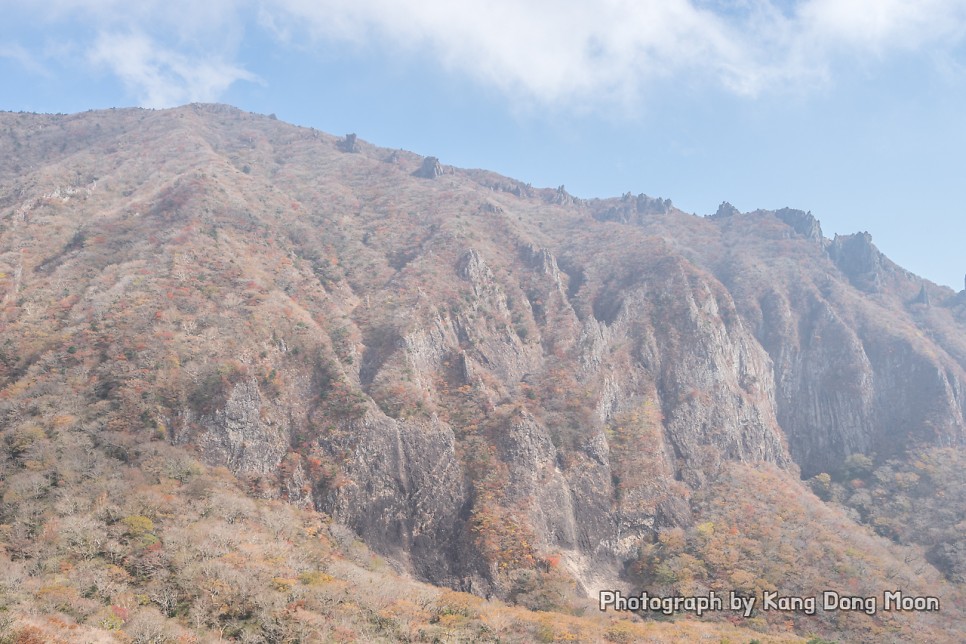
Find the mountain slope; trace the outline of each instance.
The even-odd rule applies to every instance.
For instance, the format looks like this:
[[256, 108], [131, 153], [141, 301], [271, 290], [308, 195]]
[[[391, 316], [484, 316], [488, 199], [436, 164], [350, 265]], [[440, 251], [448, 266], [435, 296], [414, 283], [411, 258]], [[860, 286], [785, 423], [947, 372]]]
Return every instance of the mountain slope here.
[[[819, 517], [827, 509], [798, 479], [829, 472], [842, 484], [848, 455], [903, 459], [908, 450], [962, 445], [966, 439], [966, 298], [895, 267], [863, 234], [826, 240], [812, 215], [790, 209], [742, 214], [724, 207], [713, 217], [697, 218], [644, 195], [583, 202], [559, 190], [541, 190], [483, 171], [466, 171], [220, 106], [192, 106], [165, 111], [117, 110], [69, 116], [0, 114], [0, 325], [0, 394], [8, 452], [3, 486], [30, 476], [20, 437], [51, 435], [59, 417], [100, 436], [153, 435], [243, 479], [256, 496], [280, 498], [330, 514], [407, 572], [438, 585], [552, 607], [532, 599], [564, 577], [584, 593], [654, 581], [631, 571], [672, 530], [691, 530], [713, 514], [706, 496], [724, 495], [735, 472], [764, 472]], [[910, 591], [956, 593], [925, 560], [925, 544], [906, 539], [901, 550], [847, 518], [844, 552], [877, 549], [871, 561], [853, 566], [886, 590], [891, 568], [904, 570]], [[793, 627], [865, 636], [871, 627], [934, 633], [939, 642], [958, 617], [952, 608], [941, 614], [827, 624], [808, 620]], [[699, 575], [698, 590], [736, 581], [729, 575]], [[756, 509], [758, 523], [770, 523], [784, 511], [772, 503]], [[827, 542], [842, 529], [819, 526], [816, 538]], [[3, 524], [24, 510], [5, 501]], [[851, 582], [821, 567], [817, 579]]]

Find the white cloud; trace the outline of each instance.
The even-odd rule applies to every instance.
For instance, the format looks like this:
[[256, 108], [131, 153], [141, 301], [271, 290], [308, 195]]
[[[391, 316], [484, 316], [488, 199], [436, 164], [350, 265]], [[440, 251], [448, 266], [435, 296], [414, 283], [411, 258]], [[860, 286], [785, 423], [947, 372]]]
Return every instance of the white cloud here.
[[239, 35], [242, 10], [251, 3], [245, 0], [109, 0], [47, 0], [41, 5], [37, 5], [37, 22], [70, 22], [91, 27], [98, 31], [132, 31], [164, 33], [173, 40], [181, 43], [190, 42], [197, 44], [203, 41], [212, 44], [226, 43], [235, 44]]
[[256, 80], [255, 76], [240, 67], [213, 57], [189, 56], [163, 47], [143, 34], [101, 34], [89, 53], [91, 63], [108, 67], [138, 99], [142, 107], [168, 107], [189, 102], [215, 102], [231, 84], [239, 80]]
[[22, 46], [14, 43], [15, 44], [0, 44], [0, 58], [4, 58], [12, 60], [16, 62], [29, 71], [49, 77], [49, 72], [41, 62], [32, 53]]
[[260, 0], [52, 0], [27, 10], [9, 0], [0, 0], [15, 13], [34, 14], [39, 23], [73, 24], [86, 35], [90, 60], [111, 70], [147, 105], [167, 105], [186, 100], [216, 100], [232, 82], [254, 78], [237, 61], [247, 30], [261, 29], [269, 40], [300, 53], [322, 42], [346, 48], [370, 48], [382, 55], [407, 56], [502, 91], [511, 101], [548, 106], [608, 108], [633, 105], [665, 79], [694, 86], [709, 82], [745, 96], [832, 80], [841, 65], [873, 65], [890, 56], [925, 53], [943, 63], [947, 71], [959, 69], [960, 49], [966, 39], [966, 0], [594, 0]]
[[142, 107], [167, 107], [192, 101], [216, 101], [237, 80], [259, 80], [237, 62], [237, 54], [244, 36], [244, 10], [250, 0], [139, 0], [50, 0], [33, 8], [10, 0], [0, 0], [0, 7], [6, 14], [23, 19], [33, 28], [46, 26], [65, 29], [68, 40], [60, 42], [51, 50], [35, 53], [32, 60], [44, 59], [71, 68], [79, 51], [81, 59], [99, 69], [106, 69], [117, 77]]
[[311, 37], [360, 44], [373, 43], [404, 51], [426, 53], [447, 69], [468, 74], [485, 83], [516, 95], [523, 94], [542, 102], [625, 99], [653, 79], [686, 72], [715, 75], [738, 90], [754, 86], [758, 71], [741, 42], [740, 35], [712, 12], [699, 9], [687, 0], [664, 0], [660, 2], [609, 0], [594, 2], [490, 0], [486, 3], [452, 0], [427, 0], [404, 2], [388, 0], [331, 0], [318, 2], [307, 0], [280, 0], [272, 13], [274, 24], [287, 24], [289, 34], [301, 24]]
[[754, 95], [773, 88], [829, 78], [831, 68], [844, 57], [876, 58], [892, 52], [954, 46], [963, 42], [966, 13], [965, 0], [806, 0], [792, 4], [761, 0], [726, 2], [715, 0], [531, 0], [489, 0], [486, 4], [470, 0], [281, 0], [262, 7], [277, 31], [284, 31], [290, 40], [299, 31], [311, 38], [430, 54], [445, 68], [466, 74], [512, 95], [547, 104], [593, 103], [606, 105], [645, 94], [655, 78], [677, 78], [689, 83], [711, 80], [741, 95]]
[[966, 25], [966, 2], [955, 0], [810, 0], [800, 5], [796, 16], [803, 32], [809, 38], [827, 47], [846, 47], [854, 52], [883, 54], [895, 50], [911, 50], [926, 46], [955, 44], [963, 39]]

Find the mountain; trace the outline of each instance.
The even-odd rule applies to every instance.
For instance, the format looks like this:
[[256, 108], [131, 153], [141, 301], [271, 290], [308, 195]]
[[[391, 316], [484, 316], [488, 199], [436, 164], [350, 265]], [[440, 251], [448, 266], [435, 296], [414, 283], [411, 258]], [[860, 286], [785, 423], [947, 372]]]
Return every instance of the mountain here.
[[[219, 105], [192, 105], [168, 111], [111, 110], [72, 115], [0, 114], [0, 421], [2, 432], [0, 538], [12, 571], [0, 591], [10, 609], [62, 614], [79, 625], [128, 631], [138, 605], [160, 612], [153, 621], [204, 639], [219, 631], [241, 640], [281, 641], [267, 624], [300, 609], [322, 615], [333, 592], [364, 593], [361, 579], [335, 578], [332, 563], [308, 565], [292, 525], [311, 523], [315, 534], [354, 532], [380, 559], [369, 585], [392, 586], [395, 574], [527, 608], [583, 614], [601, 589], [673, 595], [736, 591], [819, 597], [824, 590], [881, 600], [885, 591], [940, 598], [940, 611], [763, 611], [737, 624], [768, 636], [841, 637], [849, 641], [953, 641], [964, 636], [966, 379], [966, 296], [909, 274], [879, 252], [866, 232], [826, 239], [815, 216], [794, 209], [741, 213], [726, 203], [708, 218], [680, 212], [670, 201], [641, 195], [585, 200], [483, 171], [445, 167], [438, 159], [375, 147], [353, 135], [337, 137]], [[425, 609], [404, 611], [409, 622], [457, 616], [453, 637], [534, 639], [534, 633], [458, 630], [482, 609]], [[362, 624], [391, 622], [386, 639], [449, 637], [399, 626], [400, 613], [367, 607]], [[269, 584], [272, 601], [225, 600], [225, 590]], [[232, 564], [256, 551], [285, 574]], [[230, 527], [238, 522], [259, 537], [247, 552]], [[89, 613], [69, 613], [71, 592], [91, 600]], [[223, 521], [223, 538], [199, 532], [207, 517]], [[328, 599], [298, 607], [316, 580]], [[710, 613], [710, 628], [725, 628], [730, 614]], [[231, 578], [203, 569], [211, 562], [232, 568]], [[605, 625], [613, 641], [636, 639]], [[288, 544], [273, 555], [271, 533]], [[214, 539], [213, 555], [193, 551]]]

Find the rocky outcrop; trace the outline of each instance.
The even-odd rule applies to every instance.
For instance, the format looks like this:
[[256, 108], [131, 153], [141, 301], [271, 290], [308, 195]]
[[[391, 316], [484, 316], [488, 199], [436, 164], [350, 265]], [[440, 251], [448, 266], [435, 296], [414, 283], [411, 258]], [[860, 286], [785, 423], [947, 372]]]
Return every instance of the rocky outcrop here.
[[734, 216], [740, 214], [739, 210], [727, 201], [723, 201], [719, 206], [716, 212], [712, 216], [712, 218], [725, 218]]
[[341, 140], [337, 144], [340, 150], [347, 153], [357, 153], [359, 150], [359, 146], [357, 140], [357, 135], [354, 133], [349, 133]]
[[862, 232], [849, 235], [836, 235], [828, 249], [829, 256], [855, 287], [866, 292], [876, 292], [880, 290], [881, 286], [883, 262], [881, 254], [873, 244], [871, 235], [867, 232]]
[[[184, 442], [190, 440], [196, 444], [209, 462], [224, 464], [233, 471], [245, 474], [268, 474], [274, 472], [288, 448], [289, 434], [286, 424], [263, 414], [262, 398], [256, 379], [246, 379], [233, 386], [224, 406], [211, 414], [199, 416], [197, 424], [201, 427], [201, 432], [184, 431], [179, 433], [178, 440]], [[194, 412], [186, 411], [186, 422], [195, 417]]]
[[663, 411], [665, 432], [674, 454], [684, 461], [683, 474], [695, 485], [701, 485], [704, 478], [714, 472], [720, 459], [751, 461], [770, 461], [786, 467], [792, 464], [775, 415], [774, 388], [770, 359], [735, 313], [733, 301], [723, 293], [715, 293], [713, 284], [693, 280], [684, 264], [665, 268], [666, 280], [648, 286], [658, 292], [674, 292], [676, 297], [666, 301], [659, 312], [650, 308], [656, 294], [644, 293], [627, 300], [621, 318], [632, 320], [648, 314], [652, 320], [654, 336], [647, 339], [639, 348], [642, 365], [655, 375]]
[[[489, 372], [498, 376], [498, 381], [504, 383], [518, 383], [525, 374], [534, 370], [540, 361], [538, 348], [524, 342], [519, 333], [509, 324], [514, 316], [510, 310], [505, 287], [497, 281], [493, 272], [477, 249], [467, 250], [460, 258], [457, 267], [457, 274], [471, 286], [474, 298], [465, 310], [448, 322], [452, 329], [453, 336], [461, 347], [465, 347], [468, 359], [486, 367]], [[520, 298], [520, 306], [523, 306], [524, 298]]]
[[[613, 512], [612, 473], [605, 456], [594, 460], [580, 458], [580, 466], [563, 469], [560, 464], [563, 456], [554, 444], [548, 429], [524, 412], [507, 419], [501, 428], [497, 445], [501, 460], [506, 463], [509, 476], [508, 503], [524, 508], [528, 527], [532, 529], [540, 552], [556, 552], [564, 554], [571, 574], [589, 596], [619, 579], [622, 562], [629, 554], [617, 548], [621, 527]], [[637, 530], [632, 533], [639, 539], [647, 530]], [[602, 446], [606, 450], [606, 440], [602, 440]]]
[[428, 179], [435, 179], [443, 175], [443, 170], [442, 166], [437, 158], [432, 156], [424, 158], [420, 168], [413, 172], [413, 176]]
[[478, 251], [471, 249], [464, 253], [460, 258], [457, 270], [459, 276], [473, 284], [475, 288], [482, 290], [488, 285], [492, 285], [494, 277], [492, 272], [487, 265], [485, 261]]
[[456, 588], [470, 589], [486, 587], [479, 557], [473, 553], [464, 510], [467, 498], [452, 431], [441, 422], [408, 422], [389, 419], [373, 407], [361, 419], [343, 423], [338, 434], [322, 443], [332, 456], [342, 459], [343, 483], [335, 487], [321, 487], [316, 490], [316, 503], [362, 536], [376, 550], [400, 562], [419, 577]]
[[532, 244], [528, 244], [524, 249], [523, 253], [525, 260], [530, 267], [535, 269], [541, 273], [550, 277], [555, 283], [560, 284], [561, 274], [555, 257], [549, 250], [542, 248], [538, 248]]
[[564, 185], [560, 185], [554, 192], [547, 192], [544, 198], [547, 203], [562, 205], [573, 205], [579, 201], [567, 192]]
[[902, 335], [875, 318], [856, 328], [816, 292], [806, 292], [799, 303], [773, 290], [760, 300], [763, 322], [759, 337], [774, 363], [778, 420], [787, 437], [791, 453], [805, 476], [836, 471], [849, 453], [874, 454], [880, 458], [894, 457], [912, 444], [962, 440], [966, 432], [962, 407], [963, 369], [946, 358], [930, 352], [914, 338]]
[[761, 302], [764, 325], [762, 341], [774, 361], [778, 421], [787, 436], [792, 454], [806, 477], [836, 467], [847, 454], [869, 452], [876, 428], [874, 375], [872, 366], [859, 339], [832, 308], [813, 295], [801, 309], [795, 308], [782, 294], [772, 291]]
[[801, 235], [809, 239], [821, 242], [824, 239], [820, 223], [810, 212], [806, 212], [789, 208], [784, 208], [775, 212], [775, 216], [787, 224]]
[[593, 217], [599, 221], [610, 221], [622, 223], [640, 224], [646, 215], [660, 215], [667, 214], [672, 209], [672, 203], [670, 199], [653, 198], [642, 193], [634, 197], [630, 193], [626, 193], [616, 205], [609, 205], [594, 212]]

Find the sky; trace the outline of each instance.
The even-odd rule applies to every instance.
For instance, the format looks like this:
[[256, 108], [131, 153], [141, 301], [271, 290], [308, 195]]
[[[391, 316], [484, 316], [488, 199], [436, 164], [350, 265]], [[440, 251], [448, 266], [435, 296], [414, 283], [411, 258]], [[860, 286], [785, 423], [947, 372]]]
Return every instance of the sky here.
[[937, 283], [963, 289], [966, 255], [966, 0], [487, 0], [138, 0], [47, 0], [42, 3], [0, 0], [0, 110], [66, 113], [121, 106], [164, 108], [192, 102], [221, 102], [336, 134], [352, 132], [377, 145], [436, 156], [445, 164], [493, 170], [542, 188], [564, 185], [571, 194], [586, 198], [642, 193], [669, 199], [686, 212], [711, 214], [726, 200], [742, 211], [791, 207], [808, 210], [821, 220], [826, 237], [868, 230], [879, 248], [900, 265]]

